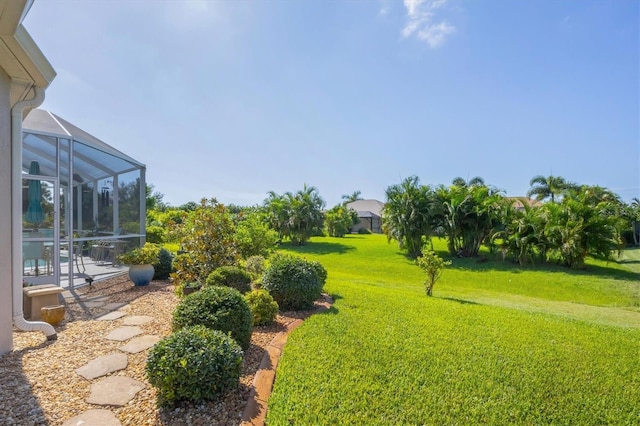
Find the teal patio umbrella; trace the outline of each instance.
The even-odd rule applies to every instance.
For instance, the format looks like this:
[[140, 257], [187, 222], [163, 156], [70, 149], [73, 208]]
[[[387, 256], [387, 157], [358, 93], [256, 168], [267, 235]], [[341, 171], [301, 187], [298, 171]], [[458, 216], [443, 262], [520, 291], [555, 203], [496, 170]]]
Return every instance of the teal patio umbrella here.
[[[28, 184], [28, 207], [25, 216], [25, 218], [28, 222], [33, 223], [35, 228], [37, 229], [37, 225], [44, 220], [44, 214], [41, 202], [42, 196], [41, 180], [35, 180], [31, 179]], [[36, 161], [32, 161], [29, 170], [29, 174], [34, 175], [40, 175], [40, 170], [39, 163]]]

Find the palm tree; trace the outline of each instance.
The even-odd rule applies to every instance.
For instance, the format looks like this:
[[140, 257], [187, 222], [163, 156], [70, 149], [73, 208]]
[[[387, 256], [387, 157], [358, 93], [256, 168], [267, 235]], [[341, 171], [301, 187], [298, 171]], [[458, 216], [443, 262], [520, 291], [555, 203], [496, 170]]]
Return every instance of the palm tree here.
[[345, 204], [359, 200], [362, 200], [361, 191], [357, 190], [352, 193], [353, 194], [347, 195], [349, 194], [342, 195], [342, 199], [344, 200], [343, 204]]
[[400, 184], [392, 185], [386, 189], [386, 200], [383, 218], [383, 228], [388, 240], [394, 239], [398, 242], [401, 249], [405, 249], [410, 257], [414, 258], [420, 255], [423, 244], [423, 238], [430, 238], [433, 230], [433, 210], [434, 192], [429, 186], [420, 185], [418, 177], [412, 175]]
[[477, 256], [481, 244], [485, 243], [491, 234], [499, 224], [503, 198], [498, 189], [484, 185], [473, 184], [469, 186], [460, 186], [454, 185], [449, 187], [441, 186], [436, 189], [437, 201], [435, 210], [438, 221], [448, 240], [448, 247], [450, 254], [467, 257]]
[[551, 202], [555, 202], [556, 196], [563, 194], [568, 189], [576, 185], [574, 185], [569, 183], [563, 178], [559, 176], [557, 177], [552, 175], [545, 177], [541, 175], [537, 175], [530, 180], [530, 189], [527, 193], [528, 198], [529, 197], [535, 196], [536, 200], [541, 201], [550, 197]]
[[324, 217], [322, 211], [325, 205], [324, 201], [319, 194], [317, 188], [304, 184], [303, 189], [294, 193], [290, 192], [280, 195], [272, 191], [268, 193], [269, 197], [264, 201], [264, 208], [268, 221], [274, 230], [278, 232], [281, 239], [287, 237], [295, 244], [300, 245], [304, 244], [314, 233], [322, 229]]
[[457, 177], [453, 179], [452, 184], [453, 185], [461, 187], [482, 186], [486, 185], [485, 184], [484, 179], [480, 177], [476, 176], [466, 181], [461, 177]]

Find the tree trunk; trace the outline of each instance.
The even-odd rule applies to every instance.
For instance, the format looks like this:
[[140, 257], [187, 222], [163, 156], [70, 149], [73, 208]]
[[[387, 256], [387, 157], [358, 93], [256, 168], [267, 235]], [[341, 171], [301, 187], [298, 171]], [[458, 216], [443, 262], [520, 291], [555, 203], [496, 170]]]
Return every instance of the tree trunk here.
[[426, 288], [426, 292], [427, 296], [432, 296], [432, 291], [434, 284], [435, 283], [430, 283], [432, 284], [428, 284]]

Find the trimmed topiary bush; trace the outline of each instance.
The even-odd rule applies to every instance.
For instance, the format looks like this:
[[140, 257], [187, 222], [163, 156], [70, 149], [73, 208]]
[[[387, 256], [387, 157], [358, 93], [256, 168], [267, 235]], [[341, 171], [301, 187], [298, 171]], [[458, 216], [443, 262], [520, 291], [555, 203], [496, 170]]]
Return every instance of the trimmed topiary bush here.
[[272, 323], [276, 317], [279, 309], [277, 302], [273, 298], [268, 291], [262, 289], [260, 290], [254, 290], [244, 296], [253, 315], [253, 325], [264, 325]]
[[238, 386], [243, 354], [241, 348], [232, 338], [217, 330], [212, 330], [203, 326], [195, 326], [182, 329], [158, 342], [150, 351], [146, 366], [146, 372], [149, 382], [157, 389], [159, 406], [174, 406], [177, 402], [187, 400], [191, 401], [212, 400], [220, 396], [226, 391]]
[[171, 272], [172, 272], [173, 256], [170, 251], [164, 248], [161, 248], [158, 257], [158, 262], [153, 264], [155, 271], [153, 279], [156, 280], [164, 280], [168, 279]]
[[228, 287], [211, 286], [202, 289], [183, 298], [177, 306], [173, 314], [172, 330], [176, 330], [195, 325], [203, 325], [212, 329], [219, 330], [225, 333], [229, 333], [244, 350], [249, 349], [252, 330], [252, 324], [253, 316], [246, 301], [240, 292], [235, 289]]
[[320, 281], [321, 289], [325, 285], [328, 274], [326, 269], [317, 261], [310, 261], [309, 263], [316, 273]]
[[205, 285], [210, 286], [225, 286], [234, 288], [242, 293], [245, 293], [251, 290], [251, 275], [245, 270], [236, 266], [223, 266], [213, 271], [206, 279]]
[[313, 306], [313, 302], [320, 296], [326, 277], [326, 270], [317, 262], [310, 262], [298, 257], [287, 255], [280, 255], [273, 258], [263, 277], [262, 287], [267, 290], [283, 310], [299, 310], [308, 309]]

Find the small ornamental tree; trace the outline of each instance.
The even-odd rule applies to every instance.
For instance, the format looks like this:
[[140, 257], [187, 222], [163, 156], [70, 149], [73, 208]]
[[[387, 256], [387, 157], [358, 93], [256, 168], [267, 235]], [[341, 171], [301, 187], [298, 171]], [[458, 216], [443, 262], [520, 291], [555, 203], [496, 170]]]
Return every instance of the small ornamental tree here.
[[427, 279], [425, 280], [426, 292], [427, 296], [432, 296], [432, 292], [435, 282], [439, 279], [444, 268], [452, 263], [449, 261], [445, 261], [431, 250], [424, 246], [422, 250], [422, 256], [417, 258], [416, 262], [421, 269], [427, 274]]
[[279, 237], [277, 232], [270, 228], [265, 215], [257, 212], [251, 212], [242, 220], [238, 222], [234, 236], [234, 240], [238, 248], [239, 254], [245, 259], [257, 255], [267, 257], [275, 250]]
[[239, 256], [234, 238], [235, 226], [226, 207], [213, 199], [203, 199], [198, 207], [187, 216], [182, 224], [176, 225], [176, 234], [181, 235], [180, 244], [182, 253], [178, 255], [174, 261], [175, 272], [171, 275], [178, 286], [191, 281], [205, 280], [213, 271], [222, 266], [238, 264]]

